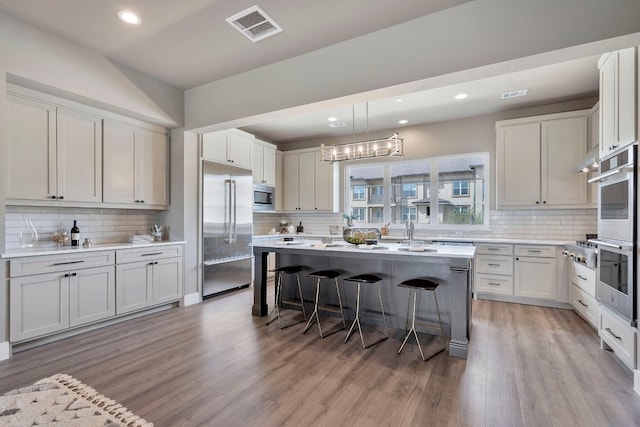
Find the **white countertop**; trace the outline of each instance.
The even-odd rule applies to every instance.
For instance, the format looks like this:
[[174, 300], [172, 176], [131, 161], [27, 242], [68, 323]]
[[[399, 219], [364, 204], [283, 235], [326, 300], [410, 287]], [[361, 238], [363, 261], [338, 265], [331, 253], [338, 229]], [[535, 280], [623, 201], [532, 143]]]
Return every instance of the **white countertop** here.
[[418, 257], [436, 257], [459, 258], [473, 258], [476, 250], [475, 246], [443, 245], [426, 245], [424, 251], [411, 251], [408, 246], [395, 243], [389, 243], [385, 242], [379, 245], [360, 245], [356, 246], [339, 241], [338, 246], [326, 246], [317, 241], [302, 241], [298, 240], [293, 242], [255, 242], [253, 246], [277, 249], [302, 250], [309, 250], [321, 252], [342, 252], [367, 254], [368, 253], [380, 255], [389, 254]]
[[[573, 241], [565, 240], [544, 240], [538, 239], [516, 238], [507, 239], [501, 238], [471, 237], [457, 236], [453, 237], [449, 236], [416, 236], [413, 240], [422, 240], [426, 242], [431, 242], [435, 241], [442, 242], [460, 242], [516, 244], [547, 245], [562, 246], [568, 243], [574, 243]], [[306, 233], [296, 233], [284, 234], [277, 233], [273, 234], [257, 235], [252, 236], [254, 240], [283, 237], [289, 237], [311, 239], [319, 239], [325, 237], [329, 237], [334, 239], [334, 241], [342, 241], [342, 234], [335, 235]], [[399, 242], [406, 239], [401, 236], [382, 236], [381, 240], [386, 244], [386, 242]]]
[[83, 252], [88, 252], [108, 250], [126, 249], [130, 249], [180, 244], [185, 244], [187, 241], [163, 241], [159, 242], [139, 243], [125, 243], [94, 244], [89, 248], [83, 248], [81, 245], [77, 247], [67, 246], [58, 247], [54, 246], [37, 246], [30, 248], [21, 248], [13, 250], [0, 254], [0, 258], [6, 259], [23, 257], [49, 255], [68, 254], [75, 254]]

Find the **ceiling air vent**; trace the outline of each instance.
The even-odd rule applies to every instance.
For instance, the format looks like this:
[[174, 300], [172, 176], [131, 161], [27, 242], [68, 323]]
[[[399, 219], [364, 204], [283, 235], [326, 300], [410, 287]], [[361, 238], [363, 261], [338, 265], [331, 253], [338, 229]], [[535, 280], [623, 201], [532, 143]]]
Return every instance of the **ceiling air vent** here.
[[274, 21], [261, 9], [257, 5], [249, 8], [226, 19], [226, 21], [252, 41], [256, 42], [276, 34], [283, 31], [281, 27]]
[[524, 96], [528, 93], [528, 89], [521, 89], [523, 90], [518, 90], [507, 92], [502, 93], [501, 95], [501, 99], [509, 99], [511, 98]]

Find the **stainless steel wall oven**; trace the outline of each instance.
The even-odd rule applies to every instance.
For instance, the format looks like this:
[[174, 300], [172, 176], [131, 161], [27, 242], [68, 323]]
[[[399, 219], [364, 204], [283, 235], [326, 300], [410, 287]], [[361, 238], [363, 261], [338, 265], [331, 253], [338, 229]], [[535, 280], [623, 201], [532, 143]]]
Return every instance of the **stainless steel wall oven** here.
[[598, 238], [592, 241], [598, 244], [598, 270], [597, 297], [599, 301], [624, 317], [630, 324], [635, 326], [637, 319], [637, 309], [635, 301], [637, 281], [636, 258], [637, 231], [637, 198], [636, 189], [638, 177], [637, 168], [637, 145], [632, 145], [601, 160], [599, 175], [591, 180], [599, 182], [598, 225]]

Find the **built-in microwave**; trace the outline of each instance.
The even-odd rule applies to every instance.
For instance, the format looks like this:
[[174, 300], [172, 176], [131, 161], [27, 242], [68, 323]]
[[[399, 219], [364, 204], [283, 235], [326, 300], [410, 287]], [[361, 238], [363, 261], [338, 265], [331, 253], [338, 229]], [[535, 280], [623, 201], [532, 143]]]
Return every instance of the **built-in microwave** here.
[[253, 189], [253, 211], [275, 211], [275, 188], [271, 186], [264, 185], [258, 184], [254, 184]]

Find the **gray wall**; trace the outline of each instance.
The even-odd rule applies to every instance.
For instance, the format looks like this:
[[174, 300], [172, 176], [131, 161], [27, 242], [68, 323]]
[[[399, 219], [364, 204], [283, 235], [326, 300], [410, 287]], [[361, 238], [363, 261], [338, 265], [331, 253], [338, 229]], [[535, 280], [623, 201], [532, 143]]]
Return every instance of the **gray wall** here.
[[635, 0], [591, 1], [581, 0], [477, 0], [373, 33], [188, 90], [185, 94], [186, 130], [210, 131], [264, 122], [277, 111], [284, 115], [299, 106], [309, 109], [324, 109], [331, 104], [351, 105], [369, 100], [467, 81], [594, 55], [624, 47], [640, 44], [640, 2]]

